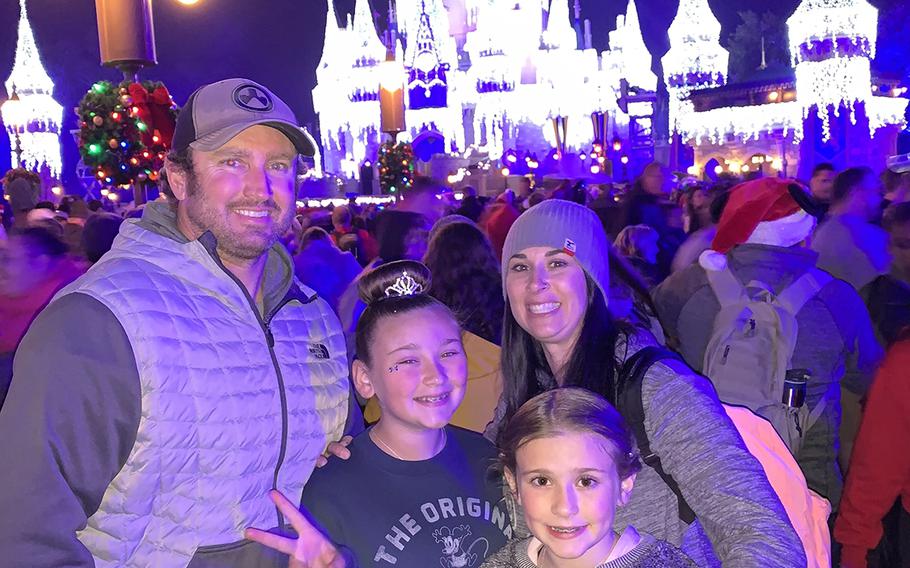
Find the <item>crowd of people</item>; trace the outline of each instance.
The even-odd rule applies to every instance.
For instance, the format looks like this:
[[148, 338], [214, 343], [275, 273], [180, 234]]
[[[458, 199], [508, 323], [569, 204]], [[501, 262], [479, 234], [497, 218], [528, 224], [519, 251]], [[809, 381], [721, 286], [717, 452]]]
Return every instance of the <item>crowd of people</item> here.
[[[446, 568], [772, 566], [910, 567], [910, 175], [818, 164], [807, 181], [774, 177], [674, 179], [663, 165], [653, 162], [628, 189], [521, 178], [514, 188], [492, 197], [421, 178], [393, 205], [296, 208], [297, 156], [316, 152], [282, 99], [253, 81], [234, 79], [203, 86], [181, 112], [161, 183], [162, 197], [124, 216], [77, 197], [41, 204], [33, 174], [14, 169], [3, 180], [9, 204], [0, 246], [0, 453], [11, 457], [0, 490], [0, 564], [14, 566], [442, 566]], [[231, 96], [240, 86], [274, 102], [269, 111], [253, 111]]]

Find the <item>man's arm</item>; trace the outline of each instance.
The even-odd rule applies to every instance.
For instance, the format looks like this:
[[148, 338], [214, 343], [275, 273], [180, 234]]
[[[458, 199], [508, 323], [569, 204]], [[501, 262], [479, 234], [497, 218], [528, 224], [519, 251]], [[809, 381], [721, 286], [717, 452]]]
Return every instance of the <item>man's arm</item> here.
[[139, 377], [133, 352], [122, 326], [106, 306], [88, 295], [72, 294], [53, 302], [37, 317], [19, 347], [14, 362], [12, 385], [0, 415], [0, 453], [5, 462], [0, 470], [0, 546], [5, 566], [94, 566], [92, 556], [75, 536], [97, 509], [110, 482], [125, 464], [136, 439], [141, 409]]
[[868, 390], [878, 365], [883, 357], [883, 349], [876, 339], [869, 312], [858, 293], [844, 282], [832, 282], [822, 291], [823, 297], [841, 333], [846, 349], [845, 370], [840, 384], [857, 395], [864, 396]]

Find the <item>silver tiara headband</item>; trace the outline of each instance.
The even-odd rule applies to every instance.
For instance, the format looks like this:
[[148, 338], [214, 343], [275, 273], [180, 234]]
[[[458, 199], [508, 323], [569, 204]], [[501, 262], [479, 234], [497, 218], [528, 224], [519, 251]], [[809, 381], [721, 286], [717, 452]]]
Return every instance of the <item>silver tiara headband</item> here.
[[397, 278], [393, 284], [385, 289], [385, 298], [409, 296], [415, 295], [424, 292], [424, 287], [405, 271], [403, 271], [402, 275]]

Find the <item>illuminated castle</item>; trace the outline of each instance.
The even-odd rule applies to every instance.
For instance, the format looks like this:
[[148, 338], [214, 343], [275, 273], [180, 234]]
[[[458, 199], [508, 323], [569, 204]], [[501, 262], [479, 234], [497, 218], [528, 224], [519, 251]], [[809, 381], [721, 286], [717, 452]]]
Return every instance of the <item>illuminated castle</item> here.
[[[643, 42], [634, 0], [630, 0], [625, 15], [617, 17], [617, 29], [610, 33], [611, 50], [599, 53], [591, 47], [589, 23], [581, 21], [577, 0], [573, 19], [566, 0], [449, 0], [445, 9], [442, 0], [399, 0], [390, 12], [402, 40], [396, 41], [396, 55], [404, 70], [402, 81], [406, 86], [406, 120], [409, 131], [400, 138], [412, 139], [425, 129], [441, 133], [448, 153], [476, 151], [498, 160], [506, 150], [545, 152], [557, 146], [552, 118], [568, 118], [564, 144], [569, 151], [591, 147], [593, 139], [592, 112], [607, 112], [609, 135], [626, 137], [630, 121], [651, 121], [653, 104], [640, 104], [621, 110], [617, 102], [626, 92], [655, 92], [658, 78], [651, 72], [651, 56]], [[326, 39], [313, 96], [320, 123], [321, 139], [326, 172], [344, 172], [353, 177], [363, 162], [374, 158], [380, 141], [378, 91], [380, 62], [385, 59], [386, 48], [378, 35], [366, 0], [357, 0], [353, 17], [339, 27], [332, 0], [328, 0]]]

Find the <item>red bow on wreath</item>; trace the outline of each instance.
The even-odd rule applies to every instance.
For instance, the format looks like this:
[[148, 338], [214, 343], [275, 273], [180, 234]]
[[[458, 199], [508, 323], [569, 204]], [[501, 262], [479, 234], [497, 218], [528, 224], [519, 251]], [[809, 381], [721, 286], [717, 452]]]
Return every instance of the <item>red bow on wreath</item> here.
[[152, 140], [152, 136], [157, 132], [160, 139], [158, 144], [162, 144], [165, 148], [170, 148], [175, 128], [175, 122], [170, 112], [172, 100], [167, 89], [162, 85], [149, 92], [140, 83], [133, 83], [128, 86], [129, 94], [133, 101], [133, 106], [138, 109], [137, 116], [148, 128], [140, 134], [142, 142], [147, 148], [156, 145]]

